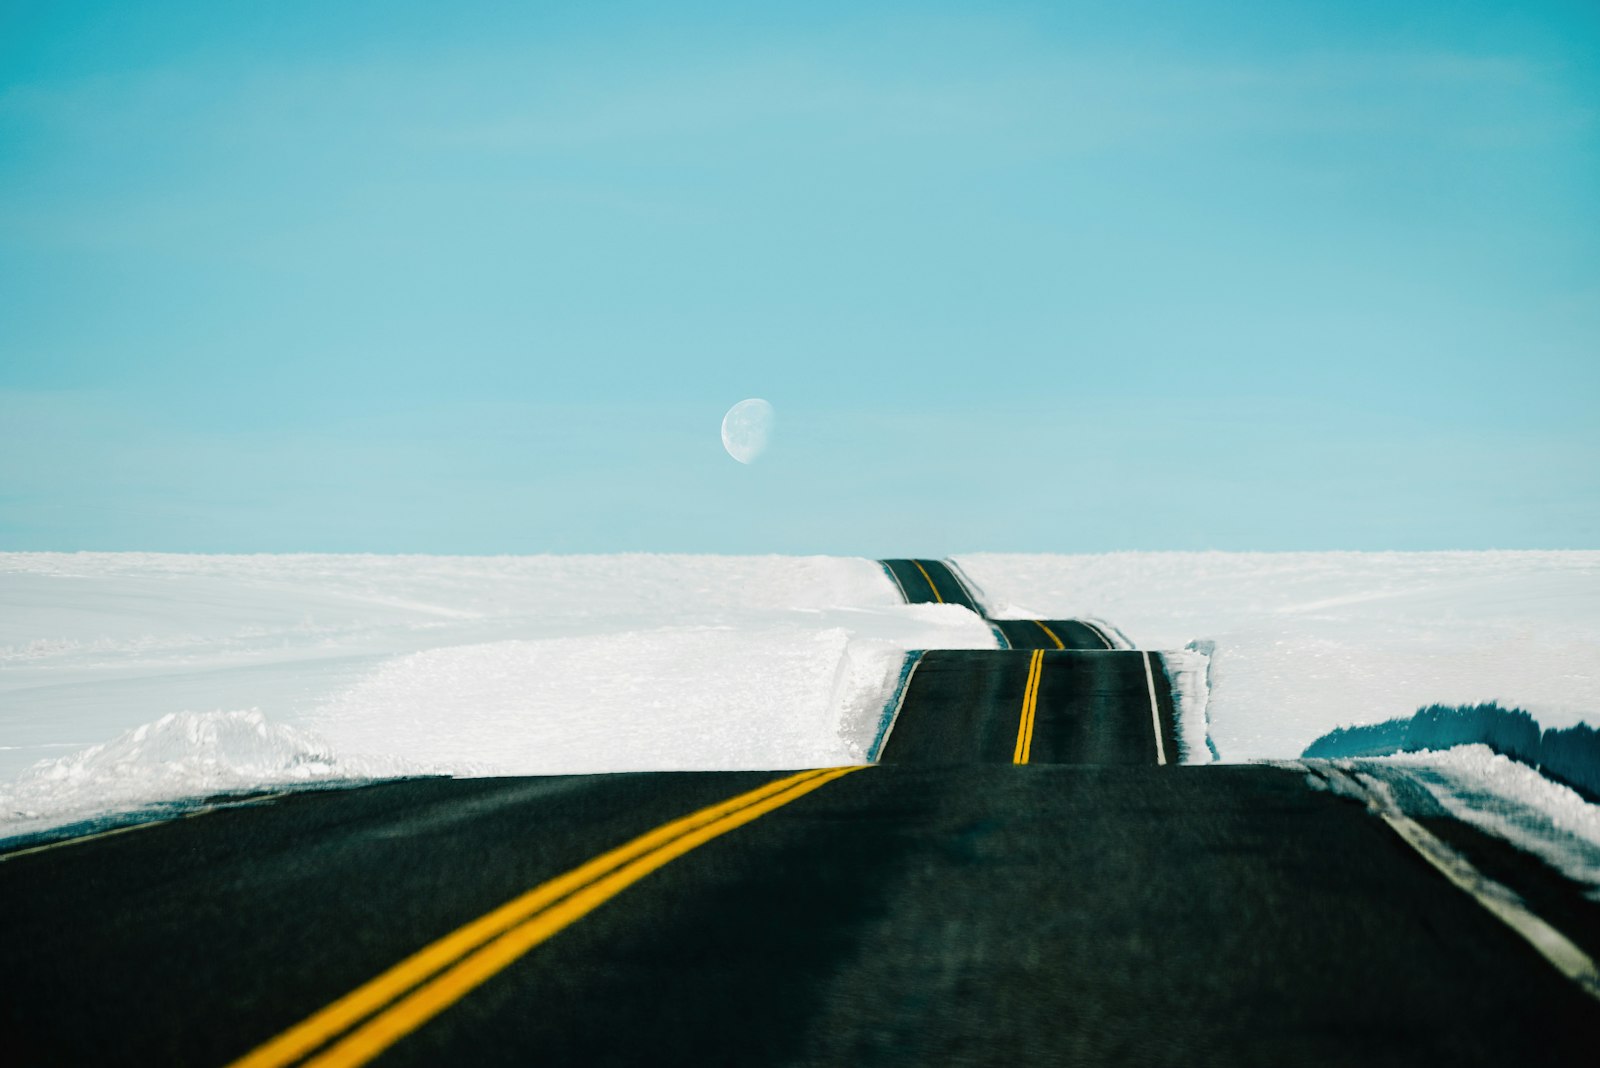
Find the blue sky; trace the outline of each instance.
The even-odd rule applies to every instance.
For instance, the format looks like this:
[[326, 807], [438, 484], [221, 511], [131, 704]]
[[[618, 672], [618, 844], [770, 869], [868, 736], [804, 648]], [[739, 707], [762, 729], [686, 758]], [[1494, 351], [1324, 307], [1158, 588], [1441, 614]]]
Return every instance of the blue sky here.
[[[282, 3], [0, 3], [0, 548], [426, 552], [665, 551], [933, 554], [972, 550], [1574, 548], [1600, 543], [1600, 10], [1591, 3], [881, 4], [762, 5]], [[716, 431], [724, 409], [747, 395], [770, 399], [781, 420], [772, 448], [749, 468], [724, 455]]]

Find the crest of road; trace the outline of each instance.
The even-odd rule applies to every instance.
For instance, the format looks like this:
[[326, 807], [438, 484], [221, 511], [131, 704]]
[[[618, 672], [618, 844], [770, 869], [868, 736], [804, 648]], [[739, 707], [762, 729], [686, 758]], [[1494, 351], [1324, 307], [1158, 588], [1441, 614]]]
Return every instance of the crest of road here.
[[[890, 716], [878, 757], [883, 763], [1048, 763], [1110, 765], [1163, 765], [1180, 760], [1170, 684], [1160, 654], [1120, 649], [1101, 627], [1081, 620], [1006, 620], [989, 622], [1004, 650], [937, 650], [916, 658], [905, 689]], [[957, 604], [976, 612], [982, 611], [970, 589], [946, 563], [932, 560], [886, 560], [881, 563], [908, 601]]]
[[[6, 948], [5, 1063], [285, 1066], [475, 1064], [982, 1065], [1591, 1064], [1600, 1030], [1600, 912], [1578, 886], [1528, 855], [1454, 820], [1398, 769], [1373, 765], [1186, 766], [1165, 663], [1098, 620], [990, 620], [1000, 649], [915, 654], [884, 716], [873, 765], [788, 771], [397, 780], [362, 787], [214, 798], [173, 819], [127, 820], [6, 845], [0, 857], [0, 936]], [[983, 615], [980, 593], [945, 561], [882, 561], [906, 601], [951, 603]]]

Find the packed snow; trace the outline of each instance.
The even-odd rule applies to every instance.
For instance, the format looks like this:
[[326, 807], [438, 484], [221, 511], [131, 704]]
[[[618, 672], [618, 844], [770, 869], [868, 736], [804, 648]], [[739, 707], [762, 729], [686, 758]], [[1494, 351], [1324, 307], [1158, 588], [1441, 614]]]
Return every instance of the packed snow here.
[[9, 789], [0, 788], [6, 808], [0, 821], [0, 837], [38, 829], [76, 818], [136, 809], [155, 802], [255, 790], [264, 786], [362, 780], [411, 774], [417, 769], [399, 760], [384, 757], [340, 758], [322, 742], [284, 725], [269, 723], [259, 711], [174, 713], [124, 732], [109, 741], [56, 759], [41, 761]]
[[[563, 557], [202, 556], [130, 554], [0, 554], [0, 838], [167, 799], [265, 786], [419, 773], [486, 774], [823, 766], [865, 760], [909, 649], [994, 647], [994, 636], [979, 617], [952, 605], [905, 606], [877, 563], [864, 559], [624, 555]], [[1395, 554], [1129, 553], [1085, 556], [972, 554], [956, 560], [995, 617], [1098, 619], [1128, 644], [1164, 651], [1178, 694], [1186, 760], [1293, 759], [1329, 729], [1407, 716], [1423, 705], [1491, 702], [1528, 709], [1547, 727], [1600, 721], [1600, 552], [1495, 552]], [[1496, 765], [1461, 757], [1447, 770], [1456, 799], [1516, 778]]]
[[865, 559], [624, 555], [584, 557], [200, 556], [131, 554], [0, 554], [0, 837], [146, 802], [253, 786], [409, 773], [490, 774], [824, 766], [863, 760], [908, 649], [995, 646], [991, 631], [976, 615], [955, 606], [905, 605], [877, 563]]

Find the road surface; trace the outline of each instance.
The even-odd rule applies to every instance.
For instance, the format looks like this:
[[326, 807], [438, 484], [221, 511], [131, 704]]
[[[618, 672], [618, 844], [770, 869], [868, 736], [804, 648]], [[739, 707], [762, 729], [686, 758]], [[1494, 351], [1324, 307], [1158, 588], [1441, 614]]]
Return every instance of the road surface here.
[[[449, 967], [467, 968], [479, 943], [457, 944], [401, 986], [279, 1064], [320, 1053], [359, 1064], [379, 1031], [378, 1064], [558, 1064], [985, 1065], [1582, 1064], [1600, 1032], [1600, 1006], [1469, 896], [1438, 875], [1362, 804], [1313, 786], [1304, 772], [1266, 767], [977, 766], [886, 766], [846, 772], [672, 857], [548, 934], [548, 902], [499, 937], [524, 940], [440, 996]], [[353, 790], [311, 792], [0, 862], [0, 937], [7, 948], [7, 995], [0, 1004], [8, 1064], [227, 1064], [286, 1033], [425, 947], [604, 853], [696, 811], [791, 779], [777, 772], [400, 781]]]
[[886, 763], [1065, 763], [1114, 765], [1175, 764], [1180, 760], [1170, 686], [1160, 655], [1136, 651], [1099, 652], [955, 650], [926, 651], [917, 662], [879, 758]]

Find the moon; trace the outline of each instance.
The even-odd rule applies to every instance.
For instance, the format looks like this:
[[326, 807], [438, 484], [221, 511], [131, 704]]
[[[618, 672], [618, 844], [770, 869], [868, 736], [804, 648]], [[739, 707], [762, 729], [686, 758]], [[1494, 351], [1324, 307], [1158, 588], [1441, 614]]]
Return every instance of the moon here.
[[774, 407], [764, 399], [750, 398], [734, 404], [724, 416], [721, 426], [721, 436], [725, 449], [732, 458], [743, 464], [749, 464], [759, 457], [768, 445], [775, 419]]

